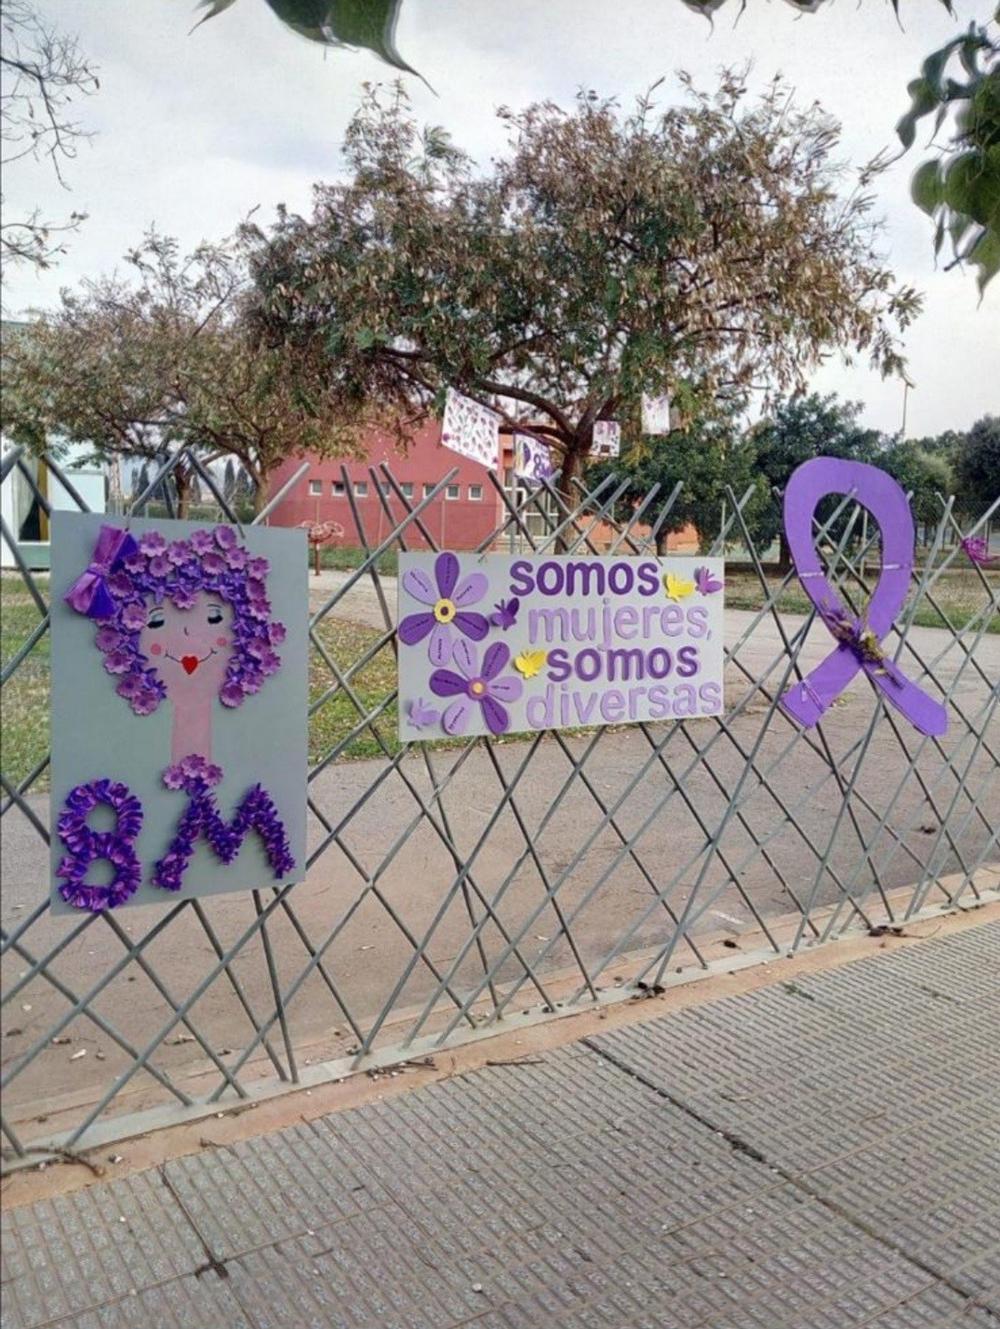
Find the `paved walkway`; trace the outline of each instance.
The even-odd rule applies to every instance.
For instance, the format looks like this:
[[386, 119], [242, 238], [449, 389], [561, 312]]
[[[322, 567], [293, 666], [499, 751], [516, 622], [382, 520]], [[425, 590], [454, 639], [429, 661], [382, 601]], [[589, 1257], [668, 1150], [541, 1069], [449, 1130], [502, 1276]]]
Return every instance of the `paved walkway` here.
[[940, 1329], [997, 1329], [1000, 1309], [1000, 923], [994, 923], [589, 1038], [521, 1064], [493, 1065], [395, 1097], [13, 1210], [5, 1216], [3, 1329], [172, 1329], [455, 1329]]

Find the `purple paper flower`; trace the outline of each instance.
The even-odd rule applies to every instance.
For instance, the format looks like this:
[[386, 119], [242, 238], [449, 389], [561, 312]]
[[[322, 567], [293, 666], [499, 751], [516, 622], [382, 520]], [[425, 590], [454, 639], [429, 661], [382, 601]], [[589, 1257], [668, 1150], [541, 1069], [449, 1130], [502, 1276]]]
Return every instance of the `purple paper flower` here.
[[201, 564], [204, 570], [214, 575], [222, 573], [226, 570], [226, 564], [225, 560], [221, 554], [217, 552], [210, 552], [201, 557]]
[[212, 532], [203, 528], [195, 531], [191, 536], [189, 542], [193, 551], [200, 556], [212, 550], [215, 544]]
[[194, 753], [166, 769], [162, 778], [169, 789], [187, 792], [189, 801], [166, 853], [154, 866], [152, 881], [155, 886], [172, 892], [180, 889], [197, 840], [204, 836], [217, 857], [225, 864], [232, 862], [250, 831], [259, 833], [275, 878], [280, 880], [294, 869], [295, 863], [284, 827], [273, 801], [260, 784], [256, 784], [244, 795], [231, 822], [227, 823], [220, 815], [212, 788], [222, 780], [222, 769]]
[[231, 550], [236, 547], [237, 541], [237, 536], [235, 531], [231, 527], [220, 525], [215, 528], [214, 533], [215, 540], [220, 549], [226, 551]]
[[[62, 880], [58, 890], [64, 899], [75, 907], [94, 912], [116, 907], [136, 892], [141, 880], [141, 867], [134, 846], [143, 822], [143, 806], [124, 784], [106, 778], [75, 787], [68, 796], [57, 822], [57, 832], [67, 851], [55, 874]], [[87, 816], [98, 804], [110, 807], [115, 815], [115, 828], [109, 831], [96, 831], [87, 824]], [[86, 883], [85, 879], [91, 865], [100, 860], [108, 861], [114, 870], [111, 882], [99, 885]]]
[[959, 543], [971, 562], [982, 567], [990, 567], [1000, 561], [1000, 555], [992, 555], [986, 540], [981, 537], [965, 537]]
[[162, 552], [166, 547], [166, 541], [162, 534], [156, 531], [149, 531], [140, 536], [139, 541], [140, 550], [144, 553], [151, 556]]
[[141, 602], [133, 601], [123, 606], [120, 615], [122, 626], [132, 632], [141, 630], [145, 626], [147, 619], [147, 612], [145, 607]]
[[479, 602], [488, 590], [488, 579], [484, 573], [475, 572], [458, 582], [460, 567], [457, 557], [452, 552], [442, 552], [434, 562], [434, 582], [421, 569], [411, 568], [404, 574], [403, 583], [408, 593], [421, 603], [430, 607], [428, 611], [407, 616], [399, 624], [398, 633], [400, 640], [407, 645], [417, 644], [430, 634], [428, 657], [432, 664], [443, 665], [452, 657], [452, 628], [476, 642], [487, 636], [489, 625], [485, 615], [468, 611], [468, 606]]
[[429, 681], [432, 692], [441, 697], [457, 697], [443, 712], [442, 726], [448, 734], [464, 734], [475, 706], [479, 705], [487, 727], [494, 735], [506, 732], [510, 725], [509, 715], [503, 703], [511, 703], [521, 696], [523, 688], [522, 680], [512, 675], [499, 677], [510, 658], [510, 649], [504, 642], [495, 642], [486, 649], [480, 669], [476, 648], [459, 639], [455, 644], [452, 657], [462, 674], [440, 669], [432, 673]]

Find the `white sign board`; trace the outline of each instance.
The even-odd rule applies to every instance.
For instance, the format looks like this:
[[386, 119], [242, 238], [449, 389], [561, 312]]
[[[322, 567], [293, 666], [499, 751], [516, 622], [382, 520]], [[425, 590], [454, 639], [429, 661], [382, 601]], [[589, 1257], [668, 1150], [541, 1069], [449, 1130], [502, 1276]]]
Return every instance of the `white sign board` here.
[[723, 710], [723, 559], [490, 555], [444, 552], [401, 554], [398, 599], [399, 677], [399, 735], [404, 741], [711, 716]]

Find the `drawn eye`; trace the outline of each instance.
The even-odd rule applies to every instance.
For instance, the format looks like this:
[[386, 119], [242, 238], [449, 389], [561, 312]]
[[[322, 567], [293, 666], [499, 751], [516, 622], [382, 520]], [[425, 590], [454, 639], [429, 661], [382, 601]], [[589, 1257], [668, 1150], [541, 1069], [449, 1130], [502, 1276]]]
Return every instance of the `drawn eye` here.
[[223, 621], [223, 613], [220, 607], [214, 605], [209, 607], [207, 618], [208, 625], [217, 625]]
[[147, 621], [147, 628], [154, 630], [163, 628], [165, 623], [165, 616], [163, 612], [159, 610], [153, 610]]

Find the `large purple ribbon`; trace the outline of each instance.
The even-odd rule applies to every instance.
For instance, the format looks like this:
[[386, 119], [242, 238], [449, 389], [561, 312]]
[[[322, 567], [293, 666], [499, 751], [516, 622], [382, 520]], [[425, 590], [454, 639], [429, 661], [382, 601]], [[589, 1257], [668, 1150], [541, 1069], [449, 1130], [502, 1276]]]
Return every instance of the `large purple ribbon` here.
[[121, 565], [126, 557], [138, 550], [138, 544], [127, 530], [107, 525], [102, 525], [90, 564], [84, 572], [73, 584], [64, 597], [65, 601], [78, 612], [94, 619], [105, 619], [111, 617], [115, 610], [115, 603], [107, 586], [107, 580]]
[[[881, 650], [880, 643], [889, 632], [905, 600], [913, 565], [915, 531], [907, 497], [893, 477], [873, 465], [820, 456], [801, 464], [790, 477], [784, 496], [784, 529], [801, 584], [839, 645], [805, 679], [787, 691], [780, 702], [786, 711], [807, 728], [814, 726], [860, 671], [864, 671], [875, 687], [920, 732], [933, 737], [947, 732], [947, 710], [908, 678]], [[882, 566], [864, 621], [852, 616], [826, 578], [812, 534], [813, 517], [820, 500], [831, 494], [851, 495], [869, 511], [881, 530]]]

